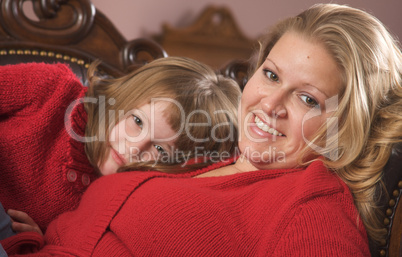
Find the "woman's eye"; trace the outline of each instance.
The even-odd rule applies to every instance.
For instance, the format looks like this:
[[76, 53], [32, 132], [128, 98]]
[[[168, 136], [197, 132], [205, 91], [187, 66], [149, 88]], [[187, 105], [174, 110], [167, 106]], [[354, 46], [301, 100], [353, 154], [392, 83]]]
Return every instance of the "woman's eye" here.
[[166, 151], [162, 148], [162, 147], [158, 145], [154, 145], [154, 146], [159, 153], [162, 153]]
[[264, 72], [269, 79], [275, 82], [276, 82], [280, 79], [279, 78], [276, 74], [269, 70], [264, 70]]
[[142, 125], [142, 120], [138, 117], [134, 115], [132, 115], [133, 117], [134, 122], [141, 128], [142, 128], [143, 124]]
[[313, 98], [305, 95], [303, 95], [299, 97], [306, 103], [304, 104], [306, 104], [310, 107], [318, 107], [319, 105], [317, 101]]

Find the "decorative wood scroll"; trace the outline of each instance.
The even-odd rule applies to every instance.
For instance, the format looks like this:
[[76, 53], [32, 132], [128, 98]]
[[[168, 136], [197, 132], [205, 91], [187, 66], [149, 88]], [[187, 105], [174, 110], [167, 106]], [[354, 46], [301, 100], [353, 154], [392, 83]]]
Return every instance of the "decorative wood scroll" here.
[[[68, 57], [73, 57], [87, 63], [99, 59], [103, 62], [99, 67], [109, 74], [115, 76], [119, 76], [153, 59], [167, 56], [164, 50], [156, 43], [149, 39], [139, 39], [127, 41], [107, 18], [97, 9], [93, 5], [89, 0], [2, 0], [0, 3], [1, 7], [0, 28], [0, 49], [4, 53], [21, 51], [56, 52]], [[24, 11], [23, 4], [28, 1], [32, 2], [32, 12], [36, 15], [37, 19], [30, 19]]]
[[193, 24], [184, 28], [174, 28], [167, 24], [164, 24], [160, 35], [154, 36], [155, 40], [162, 45], [169, 55], [174, 56], [186, 56], [200, 61], [210, 65], [216, 69], [220, 69], [235, 59], [248, 60], [252, 54], [256, 41], [248, 38], [241, 32], [228, 8], [208, 6], [201, 14]]
[[67, 1], [63, 0], [39, 1], [33, 1], [34, 12], [39, 19], [39, 21], [32, 20], [26, 16], [23, 9], [23, 5], [26, 0], [2, 0], [2, 7], [1, 11], [2, 15], [1, 23], [3, 28], [8, 34], [17, 39], [44, 43], [65, 45], [77, 43], [86, 35], [93, 25], [93, 22], [96, 11], [94, 6], [88, 1], [79, 1], [75, 0]]

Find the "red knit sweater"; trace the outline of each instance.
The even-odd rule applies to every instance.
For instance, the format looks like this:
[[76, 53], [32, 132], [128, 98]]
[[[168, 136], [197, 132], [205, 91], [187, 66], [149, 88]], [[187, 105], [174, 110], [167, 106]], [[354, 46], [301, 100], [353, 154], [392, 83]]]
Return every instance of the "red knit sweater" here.
[[[365, 230], [361, 223], [350, 192], [344, 183], [318, 161], [311, 164], [307, 169], [285, 170], [260, 170], [220, 177], [194, 178], [189, 177], [205, 171], [182, 175], [170, 175], [153, 172], [133, 172], [116, 174], [100, 178], [91, 185], [83, 196], [80, 206], [74, 211], [63, 214], [50, 225], [45, 237], [46, 244], [36, 256], [136, 256], [369, 256], [368, 242]], [[10, 254], [13, 243], [10, 240], [3, 245]], [[41, 238], [30, 238], [40, 246], [44, 243]]]
[[84, 145], [70, 137], [67, 131], [72, 129], [79, 135], [84, 135], [87, 116], [82, 104], [75, 108], [70, 117], [71, 127], [65, 128], [64, 120], [67, 107], [75, 100], [85, 95], [85, 89], [69, 68], [63, 65], [35, 64], [20, 64], [22, 65], [0, 66], [0, 201], [6, 210], [10, 208], [27, 212], [38, 224], [42, 230], [46, 229], [48, 223], [61, 213], [75, 208], [88, 184], [95, 179], [94, 170], [90, 165], [84, 151]]

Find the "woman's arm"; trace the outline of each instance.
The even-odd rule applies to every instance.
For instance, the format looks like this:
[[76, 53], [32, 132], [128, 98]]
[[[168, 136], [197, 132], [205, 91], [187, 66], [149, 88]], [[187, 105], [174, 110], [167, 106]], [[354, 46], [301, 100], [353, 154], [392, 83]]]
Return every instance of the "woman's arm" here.
[[338, 205], [338, 203], [331, 203], [334, 199], [330, 197], [328, 198], [324, 197], [322, 198], [313, 200], [299, 207], [291, 221], [286, 228], [279, 240], [273, 256], [366, 256], [370, 256], [366, 234], [361, 219], [359, 226], [357, 225], [358, 219], [356, 215], [353, 219], [351, 213], [358, 212], [352, 208]]

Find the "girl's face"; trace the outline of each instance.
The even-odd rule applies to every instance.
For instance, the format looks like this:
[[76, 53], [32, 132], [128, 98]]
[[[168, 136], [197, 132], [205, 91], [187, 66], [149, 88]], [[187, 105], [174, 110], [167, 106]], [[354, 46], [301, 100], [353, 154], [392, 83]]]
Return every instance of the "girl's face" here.
[[107, 175], [116, 173], [119, 168], [126, 164], [142, 161], [149, 161], [156, 160], [164, 156], [164, 158], [173, 154], [175, 140], [177, 136], [168, 123], [166, 117], [163, 112], [169, 103], [159, 101], [155, 103], [143, 105], [136, 109], [129, 111], [118, 123], [111, 131], [108, 144], [106, 160], [99, 168], [102, 175]]
[[299, 154], [303, 148], [336, 108], [338, 95], [342, 86], [341, 75], [336, 63], [321, 44], [306, 40], [295, 33], [286, 33], [275, 45], [264, 62], [248, 82], [244, 90], [239, 109], [240, 131], [239, 146], [243, 156], [249, 161], [243, 164], [247, 170], [297, 167]]

